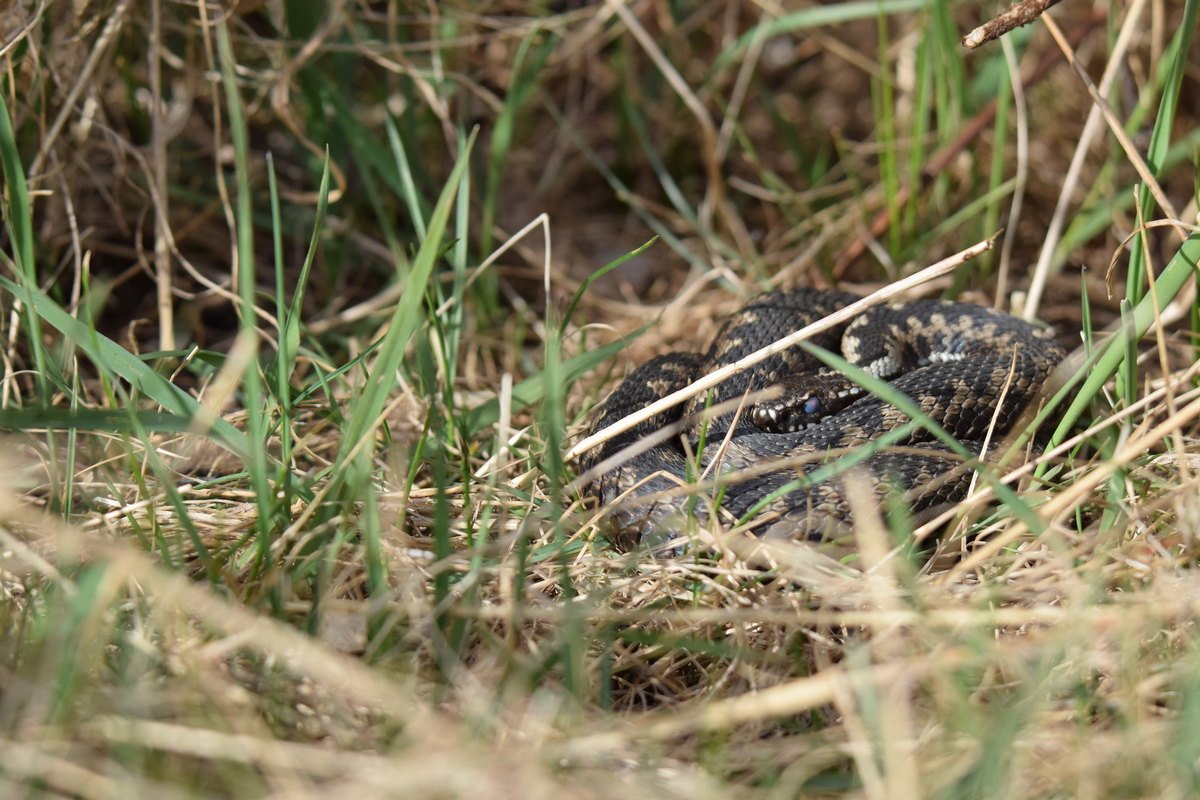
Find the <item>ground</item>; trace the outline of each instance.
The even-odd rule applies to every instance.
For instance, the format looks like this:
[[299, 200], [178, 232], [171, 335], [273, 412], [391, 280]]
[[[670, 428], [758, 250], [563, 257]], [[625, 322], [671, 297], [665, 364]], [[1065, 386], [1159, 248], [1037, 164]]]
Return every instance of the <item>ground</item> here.
[[[0, 453], [0, 782], [12, 796], [193, 796], [682, 797], [1191, 797], [1200, 789], [1200, 531], [1196, 293], [1200, 48], [1194, 41], [1199, 2], [1063, 3], [1032, 24], [969, 51], [960, 39], [1000, 10], [992, 4], [910, 0], [831, 4], [645, 0], [193, 3], [17, 0], [0, 11], [1, 316]], [[606, 391], [648, 356], [705, 345], [724, 315], [767, 287], [815, 285], [874, 292], [995, 235], [995, 248], [914, 290], [998, 307], [1038, 321], [1086, 363], [1036, 448], [985, 474], [980, 491], [951, 520], [916, 528], [892, 508], [861, 516], [850, 549], [837, 555], [715, 531], [675, 555], [614, 549], [568, 455]]]

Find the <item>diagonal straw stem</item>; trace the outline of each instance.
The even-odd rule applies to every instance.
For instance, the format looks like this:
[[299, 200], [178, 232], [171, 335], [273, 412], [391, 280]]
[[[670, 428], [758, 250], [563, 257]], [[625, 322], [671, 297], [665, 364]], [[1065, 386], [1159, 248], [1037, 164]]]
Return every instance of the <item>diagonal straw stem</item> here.
[[566, 454], [568, 461], [672, 407], [706, 391], [734, 375], [817, 334], [857, 317], [869, 307], [879, 304], [946, 273], [992, 249], [999, 232], [991, 237], [877, 291], [744, 357], [737, 362], [713, 371], [687, 386], [652, 403], [576, 443]]

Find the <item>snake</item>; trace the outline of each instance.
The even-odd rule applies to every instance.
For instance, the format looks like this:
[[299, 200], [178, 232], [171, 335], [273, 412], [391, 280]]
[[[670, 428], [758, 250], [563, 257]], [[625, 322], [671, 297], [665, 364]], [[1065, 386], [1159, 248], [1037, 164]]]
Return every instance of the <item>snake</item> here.
[[[825, 541], [853, 529], [853, 503], [847, 490], [847, 465], [866, 480], [873, 502], [901, 496], [910, 515], [936, 512], [968, 494], [974, 462], [1015, 426], [1066, 353], [1048, 332], [1002, 311], [974, 304], [937, 299], [914, 299], [881, 303], [790, 348], [769, 357], [592, 448], [581, 460], [581, 471], [593, 476], [585, 486], [601, 508], [606, 536], [621, 550], [677, 542], [691, 524], [723, 520], [765, 537], [805, 541]], [[619, 420], [859, 300], [860, 295], [838, 290], [804, 288], [772, 291], [756, 297], [724, 320], [706, 352], [678, 351], [655, 357], [631, 371], [598, 407], [587, 432], [593, 436]], [[953, 439], [938, 436], [925, 421], [915, 422], [902, 406], [915, 407]], [[837, 369], [820, 352], [837, 354], [852, 367]], [[863, 386], [885, 380], [891, 390], [876, 394]]]

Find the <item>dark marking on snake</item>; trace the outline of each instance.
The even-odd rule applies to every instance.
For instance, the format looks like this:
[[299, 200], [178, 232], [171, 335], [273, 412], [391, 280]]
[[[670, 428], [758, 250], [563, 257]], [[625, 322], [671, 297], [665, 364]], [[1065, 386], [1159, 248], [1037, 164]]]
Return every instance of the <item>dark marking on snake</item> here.
[[[807, 475], [911, 422], [904, 412], [823, 365], [810, 351], [796, 346], [718, 384], [708, 393], [650, 419], [586, 453], [580, 466], [588, 470], [665, 426], [682, 423], [684, 432], [628, 459], [597, 477], [588, 488], [605, 510], [608, 537], [620, 547], [662, 543], [682, 532], [689, 513], [704, 522], [712, 508], [729, 523], [756, 510], [751, 527], [758, 535], [816, 541], [845, 532], [853, 522], [842, 482], [838, 477], [814, 483]], [[976, 305], [937, 300], [914, 300], [874, 306], [849, 322], [815, 336], [811, 343], [836, 353], [911, 398], [920, 409], [977, 457], [989, 435], [994, 442], [1010, 430], [1065, 353], [1045, 333], [1010, 315]], [[603, 403], [589, 430], [594, 432], [703, 377], [861, 298], [846, 292], [802, 289], [763, 294], [726, 319], [706, 353], [678, 352], [652, 359], [632, 372]], [[919, 426], [861, 461], [879, 499], [894, 490], [905, 492], [914, 515], [963, 499], [972, 475], [952, 449]], [[776, 386], [781, 396], [701, 422], [703, 409]], [[679, 487], [693, 484], [701, 473], [707, 481], [719, 474], [720, 491], [709, 490], [695, 502]]]

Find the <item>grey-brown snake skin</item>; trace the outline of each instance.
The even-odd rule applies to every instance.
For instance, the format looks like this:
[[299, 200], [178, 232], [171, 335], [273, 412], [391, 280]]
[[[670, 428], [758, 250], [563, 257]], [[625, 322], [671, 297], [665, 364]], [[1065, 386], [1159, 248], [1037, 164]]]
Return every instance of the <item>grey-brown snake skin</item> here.
[[[678, 406], [593, 449], [582, 466], [591, 468], [665, 426], [681, 425], [684, 431], [602, 473], [589, 488], [606, 512], [608, 536], [620, 547], [661, 543], [684, 531], [689, 516], [704, 522], [715, 508], [726, 523], [747, 518], [757, 534], [802, 540], [818, 539], [846, 529], [852, 520], [840, 477], [809, 485], [804, 476], [911, 422], [903, 412], [829, 369], [799, 345], [728, 379], [703, 396]], [[1005, 313], [975, 305], [936, 300], [915, 300], [875, 306], [849, 323], [816, 336], [811, 343], [838, 354], [901, 391], [975, 456], [981, 453], [985, 439], [1002, 437], [1036, 396], [1065, 351], [1038, 329]], [[859, 299], [856, 295], [835, 291], [802, 289], [762, 294], [726, 320], [706, 353], [678, 352], [653, 359], [633, 371], [604, 402], [591, 427], [593, 432]], [[972, 476], [959, 457], [920, 426], [861, 461], [879, 498], [896, 491], [906, 492], [908, 510], [917, 513], [962, 499]], [[783, 395], [701, 422], [703, 409], [775, 385]], [[679, 488], [694, 483], [701, 474], [708, 489], [690, 493]]]

